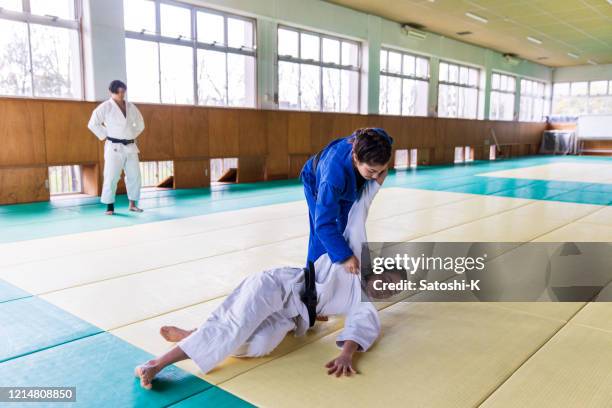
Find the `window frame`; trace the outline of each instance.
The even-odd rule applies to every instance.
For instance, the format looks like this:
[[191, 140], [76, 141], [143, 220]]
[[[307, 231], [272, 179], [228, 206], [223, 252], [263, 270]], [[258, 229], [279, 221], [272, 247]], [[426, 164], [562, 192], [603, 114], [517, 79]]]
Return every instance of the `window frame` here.
[[[540, 123], [545, 121], [547, 116], [550, 116], [552, 107], [552, 84], [543, 80], [526, 77], [519, 77], [519, 103], [518, 120], [519, 122], [534, 123]], [[521, 119], [522, 101], [523, 96], [534, 99], [541, 99], [542, 103], [542, 118], [538, 119]], [[528, 81], [534, 83], [543, 85], [543, 95], [538, 95], [532, 92], [528, 93], [523, 93], [523, 81]], [[548, 101], [548, 112], [546, 112], [547, 103]]]
[[[484, 90], [482, 86], [483, 67], [474, 66], [463, 63], [455, 62], [448, 60], [440, 60], [438, 64], [437, 106], [436, 113], [436, 117], [456, 119], [482, 120], [481, 106], [485, 100], [481, 101], [481, 94]], [[455, 86], [471, 89], [475, 89], [477, 93], [476, 109], [475, 110], [476, 114], [474, 118], [468, 118], [460, 116], [453, 117], [443, 116], [439, 116], [440, 85]], [[440, 71], [439, 66], [442, 64], [453, 65], [458, 67], [458, 78], [457, 82], [453, 82], [446, 80], [439, 80]], [[469, 70], [472, 69], [476, 70], [478, 75], [476, 79], [476, 85], [461, 84], [459, 78], [461, 66], [468, 69], [468, 79], [469, 77]]]
[[[188, 47], [192, 48], [193, 88], [193, 103], [188, 106], [210, 106], [226, 108], [256, 108], [258, 104], [257, 67], [257, 19], [214, 9], [171, 0], [149, 0], [155, 4], [155, 33], [149, 33], [144, 30], [138, 31], [125, 30], [125, 39], [147, 41], [157, 43], [158, 59], [158, 77], [159, 89], [158, 102], [147, 102], [151, 103], [170, 104], [162, 102], [162, 84], [161, 59], [160, 44], [164, 44]], [[228, 76], [227, 61], [229, 53], [253, 57], [254, 61], [253, 84], [254, 106], [235, 106], [227, 104], [221, 105], [205, 105], [199, 103], [198, 90], [198, 50], [204, 50], [220, 52], [224, 53], [226, 62], [225, 77], [225, 98], [228, 99]], [[191, 38], [186, 39], [169, 37], [161, 34], [162, 25], [161, 8], [163, 4], [190, 10]], [[198, 12], [222, 16], [224, 21], [224, 44], [198, 42], [198, 29], [197, 18]], [[252, 27], [253, 48], [242, 47], [238, 48], [228, 46], [228, 18], [250, 22]]]
[[[400, 89], [400, 112], [399, 116], [416, 117], [427, 117], [429, 109], [429, 92], [431, 84], [431, 57], [410, 52], [395, 49], [388, 47], [381, 46], [379, 56], [384, 50], [387, 54], [387, 60], [385, 65], [388, 67], [389, 52], [399, 53], [401, 56], [400, 74], [387, 71], [388, 70], [383, 71], [382, 65], [383, 67], [382, 61], [379, 61], [379, 89], [380, 87], [380, 81], [383, 76], [398, 78], [402, 80], [402, 85]], [[403, 115], [403, 102], [404, 101], [403, 94], [404, 89], [403, 84], [403, 79], [416, 80], [427, 83], [426, 107], [426, 111], [424, 115]], [[427, 78], [421, 77], [416, 75], [416, 58], [426, 59], [428, 66]], [[404, 74], [404, 56], [415, 57], [415, 75]], [[392, 115], [394, 114], [379, 112], [382, 115]], [[379, 108], [381, 103], [380, 96], [380, 91], [379, 94]]]
[[[82, 22], [82, 0], [71, 0], [73, 7], [74, 15], [74, 19], [67, 19], [56, 16], [31, 14], [30, 0], [21, 0], [22, 10], [17, 11], [0, 8], [0, 20], [6, 20], [23, 23], [27, 24], [27, 35], [29, 58], [28, 74], [31, 87], [31, 95], [22, 95], [0, 94], [0, 98], [12, 98], [45, 99], [75, 101], [76, 100], [85, 100], [84, 66]], [[46, 96], [36, 96], [36, 90], [32, 62], [32, 47], [31, 24], [74, 30], [77, 35], [78, 54], [77, 56], [79, 72], [78, 80], [79, 86], [79, 95], [73, 98]]]
[[[597, 115], [600, 113], [591, 113], [591, 98], [606, 97], [612, 98], [612, 79], [595, 79], [591, 80], [585, 80], [563, 81], [552, 83], [551, 102], [551, 114], [554, 107], [555, 99], [557, 97], [561, 97], [578, 98], [586, 100], [586, 112], [578, 114], [579, 115], [583, 114], [592, 115]], [[603, 82], [603, 81], [607, 82], [607, 94], [591, 95], [591, 87], [593, 82]], [[572, 95], [573, 84], [578, 83], [583, 83], [583, 81], [587, 83], [586, 95]], [[555, 85], [559, 84], [568, 84], [568, 89], [569, 93], [564, 95], [557, 95], [555, 91]]]
[[[516, 107], [517, 87], [517, 83], [521, 83], [518, 81], [524, 79], [515, 75], [502, 72], [498, 71], [491, 71], [491, 84], [489, 94], [489, 120], [502, 121], [510, 122], [512, 121], [516, 121], [517, 114]], [[513, 96], [512, 116], [510, 119], [492, 118], [491, 115], [491, 107], [492, 99], [491, 97], [494, 92], [504, 94], [508, 94]], [[497, 74], [500, 78], [500, 84], [501, 82], [501, 77], [503, 76], [514, 79], [514, 86], [513, 91], [502, 90], [497, 88], [493, 88], [493, 76]], [[519, 116], [520, 114], [520, 108], [519, 110]]]
[[[359, 113], [362, 91], [360, 76], [362, 71], [362, 43], [358, 41], [339, 36], [335, 36], [306, 29], [289, 26], [282, 24], [277, 24], [276, 31], [276, 44], [277, 56], [276, 67], [275, 96], [276, 104], [279, 110], [294, 111], [323, 112], [346, 113]], [[301, 72], [298, 70], [298, 109], [289, 109], [280, 107], [280, 84], [279, 71], [278, 67], [280, 62], [298, 63], [298, 69], [303, 64], [319, 67], [319, 110], [303, 110], [301, 98]], [[324, 104], [323, 79], [323, 68], [328, 68], [356, 72], [358, 76], [357, 104], [357, 109], [355, 112], [347, 111], [327, 111], [323, 110]], [[298, 39], [297, 57], [286, 55], [281, 55], [278, 51], [279, 41], [279, 37], [278, 33], [280, 29], [297, 33]], [[319, 37], [319, 60], [305, 59], [301, 59], [301, 35], [302, 33]], [[339, 52], [340, 60], [340, 64], [323, 62], [323, 38], [340, 42]], [[357, 46], [357, 66], [342, 64], [342, 42], [350, 43]]]

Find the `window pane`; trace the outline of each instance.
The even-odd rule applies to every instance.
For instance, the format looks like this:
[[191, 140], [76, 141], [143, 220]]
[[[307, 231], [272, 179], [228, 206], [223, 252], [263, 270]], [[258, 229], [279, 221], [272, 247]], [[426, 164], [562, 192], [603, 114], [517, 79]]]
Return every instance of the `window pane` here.
[[403, 79], [402, 100], [402, 115], [414, 115], [416, 110], [416, 103], [417, 97], [415, 80], [411, 79]]
[[224, 17], [220, 15], [198, 11], [197, 16], [197, 40], [200, 42], [210, 44], [225, 44], [224, 27]]
[[440, 63], [439, 66], [439, 81], [448, 81], [448, 65], [445, 63]]
[[279, 107], [283, 109], [299, 109], [299, 64], [282, 61], [279, 61], [279, 70], [278, 74], [279, 78]]
[[385, 50], [381, 50], [380, 55], [380, 70], [383, 71], [387, 71], [387, 62], [388, 52]]
[[403, 67], [403, 74], [412, 76], [416, 75], [415, 58], [414, 56], [408, 55], [404, 55], [403, 58], [404, 58]]
[[607, 81], [594, 81], [590, 83], [590, 95], [605, 95], [607, 92], [607, 85], [608, 85]]
[[467, 85], [469, 81], [468, 82], [469, 75], [469, 71], [467, 67], [460, 67], [459, 74], [459, 81], [462, 85], [463, 84]]
[[345, 70], [341, 70], [341, 112], [351, 112], [355, 113], [359, 110], [358, 106], [359, 102], [359, 73], [355, 71]]
[[192, 38], [191, 31], [191, 14], [190, 10], [186, 8], [173, 6], [162, 3], [160, 6], [161, 26], [161, 35], [176, 38], [180, 37], [190, 39]]
[[492, 83], [491, 87], [496, 90], [500, 88], [500, 75], [496, 74], [492, 74]]
[[358, 67], [359, 65], [359, 48], [357, 44], [346, 42], [342, 42], [342, 65]]
[[341, 93], [340, 89], [341, 85], [340, 76], [340, 69], [323, 68], [323, 111], [334, 111], [336, 112], [341, 111]]
[[74, 19], [74, 0], [30, 0], [30, 9], [32, 14], [41, 15], [48, 15], [66, 19]]
[[401, 100], [402, 82], [402, 78], [392, 77], [388, 77], [388, 113], [394, 115], [401, 115]]
[[7, 10], [18, 11], [22, 11], [22, 4], [21, 0], [0, 0], [0, 8], [6, 9]]
[[416, 65], [416, 76], [422, 78], [429, 78], [429, 62], [427, 59], [423, 58], [417, 58]]
[[578, 96], [587, 95], [588, 83], [589, 82], [575, 82], [571, 84], [571, 95]]
[[255, 107], [255, 58], [250, 56], [228, 53], [228, 106]]
[[479, 71], [476, 69], [470, 69], [469, 72], [469, 85], [472, 86], [479, 86], [478, 81], [478, 77]]
[[298, 52], [298, 33], [294, 31], [279, 28], [278, 33], [278, 56], [291, 56], [297, 58], [299, 57]]
[[29, 73], [30, 65], [30, 58], [28, 50], [27, 27], [25, 23], [9, 21], [10, 20], [0, 20], [0, 94], [5, 95], [31, 96], [32, 92], [31, 85], [31, 77]]
[[589, 114], [612, 114], [612, 96], [598, 96], [589, 99]]
[[340, 64], [340, 42], [336, 40], [325, 38], [322, 39], [323, 53], [323, 62], [330, 63]]
[[152, 33], [154, 33], [156, 29], [155, 5], [153, 1], [145, 0], [124, 0], [124, 22], [126, 30], [139, 32], [143, 30]]
[[254, 32], [253, 25], [250, 21], [232, 18], [228, 18], [228, 44], [230, 47], [239, 48], [244, 47], [250, 49], [254, 49], [254, 40], [253, 36]]
[[555, 96], [558, 96], [569, 95], [570, 88], [570, 84], [568, 83], [555, 83], [553, 87], [553, 92]]
[[221, 106], [226, 105], [226, 91], [227, 87], [226, 76], [226, 54], [221, 52], [198, 49], [197, 54], [198, 80], [198, 103], [202, 105]]
[[507, 87], [506, 90], [510, 92], [515, 92], [516, 85], [516, 81], [514, 77], [508, 77]]
[[458, 81], [458, 75], [459, 67], [455, 65], [449, 65], [449, 71], [448, 69], [449, 75], [448, 73], [449, 77], [448, 81], [450, 82], [457, 83]]
[[300, 68], [300, 95], [301, 109], [306, 110], [321, 110], [320, 101], [320, 67], [306, 64], [302, 64]]
[[414, 114], [420, 116], [427, 116], [428, 105], [428, 90], [429, 86], [428, 82], [424, 81], [419, 81], [415, 81], [416, 87], [416, 103], [415, 110]]
[[161, 93], [161, 103], [184, 104], [194, 104], [193, 64], [193, 49], [190, 47], [165, 44], [160, 44]]
[[78, 32], [70, 29], [32, 24], [30, 26], [31, 38], [32, 70], [34, 81], [34, 96], [40, 96], [70, 98], [79, 98], [81, 94], [80, 87], [81, 83], [79, 49]]
[[160, 103], [159, 88], [159, 74], [158, 47], [157, 43], [130, 39], [126, 39], [126, 55], [128, 87], [128, 95], [132, 101], [149, 102]]
[[301, 39], [301, 59], [319, 61], [320, 42], [320, 38], [317, 36], [304, 33], [300, 33]]
[[394, 52], [389, 52], [388, 57], [388, 72], [400, 74], [402, 71], [401, 65], [402, 63], [402, 55], [398, 53]]

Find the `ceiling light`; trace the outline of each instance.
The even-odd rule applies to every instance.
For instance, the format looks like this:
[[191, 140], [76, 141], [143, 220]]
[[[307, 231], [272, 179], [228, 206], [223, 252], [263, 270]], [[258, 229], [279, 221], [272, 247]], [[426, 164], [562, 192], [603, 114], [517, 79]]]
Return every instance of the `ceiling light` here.
[[578, 59], [579, 57], [578, 55], [570, 52], [566, 54], [568, 55], [568, 56], [575, 59]]
[[542, 41], [536, 38], [529, 36], [527, 37], [528, 41], [529, 41], [536, 44], [542, 44]]
[[[588, 64], [594, 65], [598, 65], [598, 63], [596, 61], [588, 59], [590, 60], [586, 61], [588, 62]], [[612, 0], [609, 0], [611, 1], [612, 1]]]
[[466, 16], [483, 23], [488, 23], [488, 20], [485, 18], [481, 16], [474, 14], [470, 12], [466, 12], [465, 14]]

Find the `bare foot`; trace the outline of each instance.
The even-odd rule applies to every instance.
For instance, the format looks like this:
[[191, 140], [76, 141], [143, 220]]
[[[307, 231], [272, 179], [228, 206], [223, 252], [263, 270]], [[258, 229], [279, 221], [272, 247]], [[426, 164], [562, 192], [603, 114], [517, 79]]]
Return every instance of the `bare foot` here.
[[105, 211], [105, 215], [114, 215], [114, 211]]
[[135, 368], [135, 375], [140, 378], [140, 383], [142, 387], [148, 390], [152, 389], [152, 382], [157, 373], [161, 370], [160, 369], [155, 360], [150, 360], [144, 364], [140, 365]]
[[140, 213], [141, 213], [144, 211], [140, 208], [135, 206], [130, 206], [129, 209], [129, 211]]
[[188, 336], [196, 330], [186, 330], [173, 326], [163, 326], [160, 330], [161, 336], [166, 340], [170, 342], [177, 342], [182, 340]]

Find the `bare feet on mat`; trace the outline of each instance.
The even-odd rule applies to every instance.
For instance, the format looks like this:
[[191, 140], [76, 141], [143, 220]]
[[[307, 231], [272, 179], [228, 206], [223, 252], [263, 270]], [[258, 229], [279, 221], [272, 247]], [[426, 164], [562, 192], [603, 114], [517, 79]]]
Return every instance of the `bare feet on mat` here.
[[177, 342], [182, 340], [191, 334], [194, 330], [186, 330], [173, 326], [163, 326], [160, 330], [161, 336], [166, 340], [170, 342]]
[[140, 383], [143, 388], [150, 390], [152, 387], [152, 381], [156, 375], [160, 370], [155, 360], [151, 360], [136, 367], [135, 370], [135, 375], [140, 378]]
[[108, 210], [106, 212], [105, 210], [105, 215], [114, 215], [114, 211]]
[[140, 208], [135, 206], [130, 206], [129, 209], [129, 211], [140, 213], [141, 213], [144, 211]]

